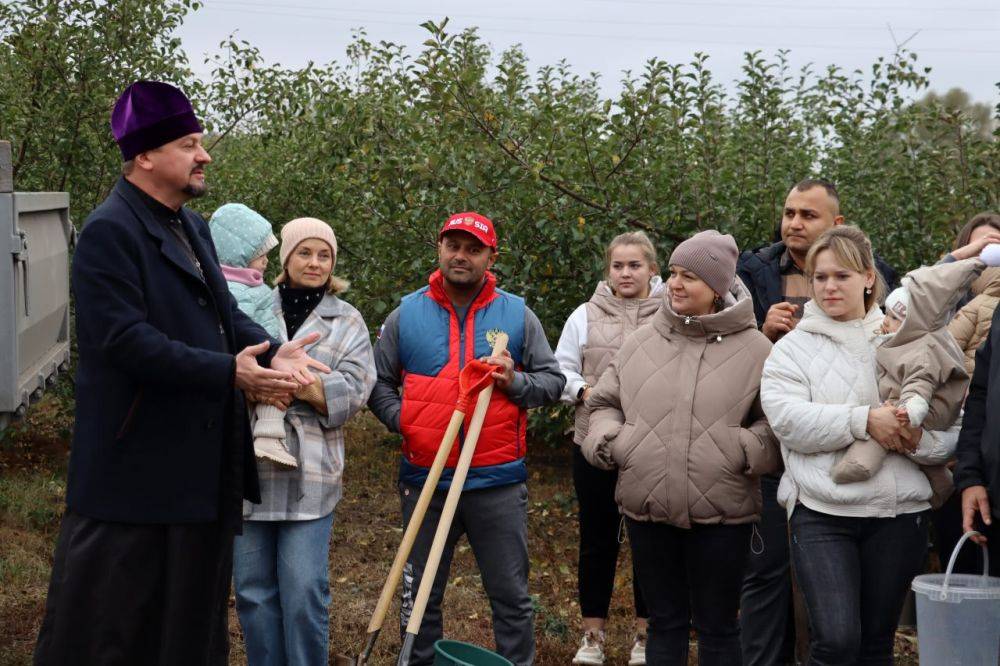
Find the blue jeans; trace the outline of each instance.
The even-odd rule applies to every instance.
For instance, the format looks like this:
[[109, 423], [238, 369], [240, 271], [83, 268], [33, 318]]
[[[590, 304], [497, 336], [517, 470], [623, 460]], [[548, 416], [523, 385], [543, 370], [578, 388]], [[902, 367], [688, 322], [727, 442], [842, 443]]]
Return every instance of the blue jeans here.
[[330, 600], [328, 573], [329, 547], [333, 517], [333, 513], [319, 519], [303, 521], [246, 521], [243, 535], [236, 537], [234, 548], [234, 577], [237, 613], [243, 630], [249, 666], [324, 665], [328, 663], [328, 611]]
[[857, 518], [828, 515], [797, 505], [790, 521], [794, 570], [805, 599], [810, 621], [811, 635], [810, 665], [819, 666], [838, 664], [892, 664], [894, 636], [906, 594], [912, 579], [922, 570], [926, 556], [928, 511], [898, 515], [893, 518]]

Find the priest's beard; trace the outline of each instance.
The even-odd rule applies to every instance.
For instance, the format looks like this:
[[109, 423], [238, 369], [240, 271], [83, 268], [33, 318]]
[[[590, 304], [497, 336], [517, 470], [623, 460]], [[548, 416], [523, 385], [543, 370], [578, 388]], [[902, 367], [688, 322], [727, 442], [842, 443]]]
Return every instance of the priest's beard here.
[[188, 184], [183, 188], [183, 192], [192, 198], [197, 198], [202, 196], [207, 193], [208, 188], [207, 185], [198, 185]]

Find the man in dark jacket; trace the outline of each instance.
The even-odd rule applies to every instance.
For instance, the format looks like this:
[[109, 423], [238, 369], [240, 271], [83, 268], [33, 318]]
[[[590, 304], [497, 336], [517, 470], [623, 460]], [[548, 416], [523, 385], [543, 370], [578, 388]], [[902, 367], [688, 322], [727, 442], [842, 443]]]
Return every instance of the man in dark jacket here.
[[[789, 193], [784, 204], [778, 242], [741, 253], [736, 272], [752, 294], [757, 322], [763, 333], [774, 342], [793, 329], [802, 316], [804, 304], [811, 298], [811, 290], [804, 272], [805, 259], [813, 243], [827, 230], [846, 221], [840, 211], [839, 195], [834, 185], [824, 180], [806, 179], [796, 184]], [[741, 636], [744, 666], [769, 666], [794, 663], [794, 627], [792, 621], [792, 593], [787, 535], [787, 513], [777, 502], [777, 491], [780, 475], [766, 475], [761, 478], [763, 506], [759, 528], [763, 546], [751, 550], [741, 601]], [[883, 261], [876, 256], [876, 265], [890, 290], [898, 286], [897, 274]]]
[[[992, 348], [1000, 344], [1000, 309], [996, 309], [987, 338], [976, 354], [976, 363], [966, 402], [962, 425], [957, 446], [957, 462], [954, 472], [955, 488], [961, 492], [963, 520], [963, 531], [977, 530], [982, 536], [972, 538], [978, 543], [984, 544], [989, 541], [990, 572], [1000, 571], [1000, 529], [994, 521], [994, 516], [1000, 515], [1000, 354], [993, 355]], [[967, 573], [981, 571], [981, 566]]]
[[202, 130], [184, 93], [164, 83], [141, 81], [130, 86], [116, 102], [111, 128], [125, 159], [124, 174], [106, 200], [87, 218], [75, 252], [72, 271], [79, 355], [76, 376], [76, 418], [68, 475], [67, 507], [56, 546], [45, 615], [35, 652], [35, 664], [226, 664], [228, 652], [227, 606], [234, 534], [240, 530], [243, 498], [259, 501], [256, 470], [241, 390], [281, 394], [311, 381], [310, 366], [324, 373], [330, 369], [307, 358], [302, 347], [315, 339], [280, 346], [238, 309], [222, 274], [206, 223], [182, 204], [205, 191], [204, 166], [212, 160], [201, 144]]
[[[802, 307], [811, 297], [807, 281], [803, 272], [806, 256], [811, 246], [827, 229], [845, 222], [844, 217], [840, 212], [839, 196], [833, 184], [822, 180], [808, 179], [795, 184], [785, 200], [780, 228], [781, 241], [743, 252], [738, 262], [737, 273], [752, 294], [758, 327], [774, 342], [793, 328], [802, 315]], [[877, 256], [876, 265], [890, 291], [898, 286], [898, 279], [895, 271]]]

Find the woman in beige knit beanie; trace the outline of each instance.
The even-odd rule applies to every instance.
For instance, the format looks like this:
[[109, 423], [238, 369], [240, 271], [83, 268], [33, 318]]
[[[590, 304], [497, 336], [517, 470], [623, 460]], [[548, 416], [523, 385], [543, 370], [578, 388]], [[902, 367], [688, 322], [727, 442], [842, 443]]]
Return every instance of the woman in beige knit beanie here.
[[735, 279], [738, 251], [735, 241], [731, 235], [724, 235], [714, 230], [707, 230], [698, 233], [676, 246], [669, 259], [670, 277], [668, 284], [671, 305], [677, 314], [690, 315], [705, 315], [721, 310], [730, 294]]
[[[281, 231], [281, 243], [279, 249], [279, 255], [282, 271], [275, 280], [276, 285], [284, 283], [289, 279], [289, 260], [295, 252], [306, 254], [306, 247], [299, 248], [304, 242], [311, 250], [316, 241], [324, 242], [329, 250], [329, 268], [327, 272], [325, 260], [319, 270], [328, 273], [327, 292], [333, 294], [344, 293], [348, 288], [350, 283], [332, 274], [336, 264], [338, 249], [336, 237], [330, 225], [320, 219], [309, 217], [295, 218], [285, 224]], [[313, 286], [310, 272], [300, 269], [298, 261], [294, 261], [292, 271], [296, 273], [296, 277], [306, 282], [301, 286]], [[322, 248], [317, 246], [314, 251], [318, 259], [322, 253]]]
[[763, 367], [772, 345], [757, 328], [751, 295], [735, 276], [737, 249], [733, 237], [706, 230], [677, 245], [668, 262], [670, 273], [661, 308], [642, 326], [629, 335], [587, 399], [591, 414], [581, 452], [594, 467], [618, 470], [616, 498], [628, 532], [636, 575], [649, 614], [645, 664], [687, 663], [690, 628], [697, 629], [700, 663], [741, 663], [739, 609], [741, 588], [751, 545], [760, 510], [759, 475], [777, 470], [780, 455], [776, 440], [757, 400]]
[[273, 310], [280, 318], [280, 341], [293, 340], [319, 332], [320, 338], [305, 352], [329, 367], [331, 372], [317, 376], [312, 384], [283, 400], [284, 413], [271, 433], [261, 433], [255, 423], [255, 436], [282, 436], [294, 466], [258, 465], [261, 504], [244, 504], [243, 534], [234, 541], [234, 577], [237, 613], [244, 633], [248, 666], [271, 664], [277, 654], [285, 664], [326, 664], [329, 656], [329, 554], [334, 511], [343, 493], [344, 447], [343, 425], [365, 405], [377, 377], [368, 329], [359, 312], [339, 296], [347, 284], [333, 276], [338, 244], [330, 225], [312, 217], [289, 221], [282, 230], [279, 253], [282, 271], [273, 294]]

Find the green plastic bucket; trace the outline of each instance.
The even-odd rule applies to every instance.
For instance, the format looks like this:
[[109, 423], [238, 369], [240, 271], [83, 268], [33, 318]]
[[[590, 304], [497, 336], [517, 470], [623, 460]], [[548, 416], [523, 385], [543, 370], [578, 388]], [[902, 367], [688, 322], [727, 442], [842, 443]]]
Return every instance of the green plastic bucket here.
[[514, 666], [510, 661], [489, 650], [464, 642], [449, 640], [439, 640], [434, 644], [435, 654], [434, 666]]

